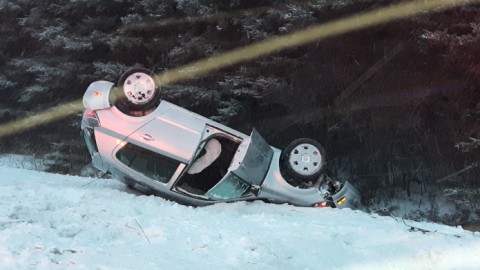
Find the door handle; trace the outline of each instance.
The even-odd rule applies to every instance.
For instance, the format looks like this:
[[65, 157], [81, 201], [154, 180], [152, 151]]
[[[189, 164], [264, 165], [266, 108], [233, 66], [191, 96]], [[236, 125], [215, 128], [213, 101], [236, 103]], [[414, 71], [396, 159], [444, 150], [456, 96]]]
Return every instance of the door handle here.
[[140, 136], [141, 138], [147, 141], [152, 141], [155, 139], [149, 134], [144, 134]]

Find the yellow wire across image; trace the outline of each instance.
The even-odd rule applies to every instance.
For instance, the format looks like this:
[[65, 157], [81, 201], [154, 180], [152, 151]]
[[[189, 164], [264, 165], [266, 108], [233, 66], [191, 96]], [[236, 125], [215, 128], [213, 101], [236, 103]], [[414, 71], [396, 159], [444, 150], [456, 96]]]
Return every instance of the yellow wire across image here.
[[[243, 62], [252, 60], [284, 50], [312, 42], [381, 24], [417, 15], [441, 11], [451, 8], [479, 2], [480, 0], [423, 0], [397, 4], [383, 8], [353, 15], [349, 17], [314, 26], [288, 34], [271, 38], [237, 49], [194, 62], [177, 68], [158, 75], [156, 82], [159, 86], [170, 84], [195, 77], [205, 75], [211, 72]], [[0, 138], [17, 133], [76, 114], [83, 109], [81, 99], [48, 109], [33, 116], [9, 122], [0, 126]]]

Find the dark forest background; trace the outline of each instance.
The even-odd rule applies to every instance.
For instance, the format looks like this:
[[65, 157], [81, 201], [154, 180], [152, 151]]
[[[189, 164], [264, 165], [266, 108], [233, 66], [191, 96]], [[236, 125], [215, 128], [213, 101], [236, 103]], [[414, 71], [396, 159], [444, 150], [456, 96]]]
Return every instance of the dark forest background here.
[[[254, 127], [274, 146], [282, 148], [297, 137], [311, 137], [321, 142], [327, 150], [328, 170], [332, 175], [351, 182], [361, 190], [366, 208], [381, 214], [393, 214], [457, 224], [479, 219], [480, 215], [480, 148], [480, 6], [474, 5], [401, 20], [305, 45], [162, 88], [163, 98], [246, 133]], [[130, 68], [141, 66], [160, 72], [274, 36], [292, 32], [313, 25], [391, 4], [397, 1], [340, 0], [336, 1], [316, 0], [140, 0], [18, 0], [14, 1], [0, 0], [0, 124], [24, 117], [63, 103], [81, 98], [87, 86], [93, 81], [103, 79], [117, 81], [122, 72]], [[79, 135], [80, 114], [54, 123], [0, 139], [0, 153], [29, 155], [49, 161], [48, 171], [72, 174], [86, 173], [90, 158]], [[446, 204], [453, 208], [445, 213], [442, 209]], [[401, 205], [416, 205], [407, 209]]]

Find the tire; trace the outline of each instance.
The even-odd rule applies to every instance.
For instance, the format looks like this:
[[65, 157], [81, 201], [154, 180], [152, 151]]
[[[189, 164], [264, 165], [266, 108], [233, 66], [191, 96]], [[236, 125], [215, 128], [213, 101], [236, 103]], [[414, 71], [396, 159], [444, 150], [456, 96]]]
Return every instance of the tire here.
[[154, 110], [160, 103], [160, 93], [159, 88], [155, 83], [155, 75], [149, 70], [142, 68], [135, 68], [128, 71], [121, 75], [113, 94], [113, 103], [119, 110], [128, 115], [133, 116], [143, 116], [148, 114]]
[[325, 152], [323, 146], [315, 140], [307, 138], [301, 138], [293, 141], [286, 147], [281, 156], [281, 166], [283, 171], [290, 177], [296, 180], [307, 181], [316, 181], [321, 173], [325, 163]]

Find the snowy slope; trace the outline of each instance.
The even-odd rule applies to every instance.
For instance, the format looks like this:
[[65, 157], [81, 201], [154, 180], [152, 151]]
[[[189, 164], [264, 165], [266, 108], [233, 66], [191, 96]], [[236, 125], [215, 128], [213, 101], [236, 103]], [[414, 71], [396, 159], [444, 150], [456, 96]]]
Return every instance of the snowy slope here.
[[185, 207], [158, 197], [141, 195], [128, 190], [122, 184], [112, 180], [101, 180], [52, 174], [11, 168], [0, 168], [0, 269], [480, 269], [480, 234], [438, 224], [407, 222], [412, 225], [431, 230], [436, 233], [410, 232], [401, 220], [367, 214], [351, 210], [300, 208], [287, 205], [275, 205], [258, 202], [250, 203], [221, 204], [202, 208]]

